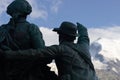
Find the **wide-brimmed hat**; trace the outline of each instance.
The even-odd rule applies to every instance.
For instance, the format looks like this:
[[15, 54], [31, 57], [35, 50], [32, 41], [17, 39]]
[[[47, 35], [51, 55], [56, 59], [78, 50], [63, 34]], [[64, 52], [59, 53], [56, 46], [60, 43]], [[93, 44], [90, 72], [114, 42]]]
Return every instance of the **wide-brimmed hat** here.
[[71, 36], [78, 36], [77, 31], [77, 26], [74, 24], [70, 22], [64, 21], [66, 22], [62, 22], [59, 28], [54, 28], [53, 31], [57, 32], [59, 34], [63, 34]]

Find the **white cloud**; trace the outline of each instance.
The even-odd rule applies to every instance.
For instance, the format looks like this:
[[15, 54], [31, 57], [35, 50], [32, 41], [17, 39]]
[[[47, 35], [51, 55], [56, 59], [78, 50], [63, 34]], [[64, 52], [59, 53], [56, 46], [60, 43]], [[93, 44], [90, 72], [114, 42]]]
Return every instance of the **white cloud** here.
[[33, 12], [29, 15], [33, 18], [39, 18], [46, 19], [48, 15], [48, 13], [47, 12], [43, 10], [33, 9]]
[[49, 46], [54, 44], [58, 44], [58, 37], [57, 33], [52, 31], [53, 30], [48, 28], [42, 27], [40, 27], [40, 29], [43, 34], [43, 38], [45, 41], [46, 46]]
[[90, 28], [89, 30], [89, 34], [91, 41], [93, 41], [97, 39], [98, 38], [104, 38], [113, 39], [117, 40], [115, 39], [120, 39], [120, 26], [112, 26], [114, 27], [101, 28]]
[[40, 0], [42, 1], [38, 0], [26, 0], [32, 5], [33, 11], [30, 16], [33, 18], [39, 18], [46, 19], [48, 17], [49, 13], [50, 10], [55, 13], [57, 13], [60, 5], [62, 2], [62, 0]]
[[0, 15], [5, 11], [6, 11], [7, 6], [14, 0], [0, 0]]
[[57, 13], [60, 5], [61, 5], [62, 1], [63, 0], [52, 0], [51, 12], [52, 11]]
[[33, 18], [39, 18], [46, 19], [48, 15], [48, 13], [43, 4], [38, 3], [39, 0], [26, 0], [31, 4], [32, 8], [32, 13], [29, 15]]

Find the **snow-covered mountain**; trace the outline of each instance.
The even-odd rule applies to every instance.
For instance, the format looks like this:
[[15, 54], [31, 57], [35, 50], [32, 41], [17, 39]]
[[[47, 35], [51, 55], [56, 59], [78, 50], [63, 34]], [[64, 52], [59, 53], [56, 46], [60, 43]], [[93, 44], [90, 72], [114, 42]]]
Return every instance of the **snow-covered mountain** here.
[[100, 79], [101, 80], [120, 80], [120, 41], [119, 39], [117, 40], [105, 38], [98, 38], [98, 39], [92, 42], [90, 46], [90, 51], [92, 58], [92, 60], [98, 75]]

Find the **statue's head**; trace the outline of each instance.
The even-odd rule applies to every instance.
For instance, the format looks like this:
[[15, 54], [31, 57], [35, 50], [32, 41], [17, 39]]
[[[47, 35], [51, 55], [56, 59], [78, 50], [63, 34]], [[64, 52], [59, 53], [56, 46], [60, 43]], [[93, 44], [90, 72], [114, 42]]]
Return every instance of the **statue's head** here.
[[64, 21], [66, 22], [62, 22], [59, 28], [54, 28], [53, 31], [57, 32], [59, 35], [59, 41], [60, 43], [64, 41], [66, 41], [73, 42], [78, 35], [77, 32], [77, 26], [74, 24], [70, 22]]
[[58, 33], [58, 34], [62, 34], [70, 36], [76, 36], [74, 37], [78, 36], [77, 31], [77, 26], [74, 24], [70, 22], [64, 21], [66, 22], [62, 22], [59, 28], [55, 28], [52, 30]]
[[7, 13], [11, 16], [13, 17], [17, 15], [18, 16], [25, 16], [29, 15], [32, 11], [32, 8], [30, 4], [25, 0], [15, 0], [9, 5], [8, 5], [7, 9]]

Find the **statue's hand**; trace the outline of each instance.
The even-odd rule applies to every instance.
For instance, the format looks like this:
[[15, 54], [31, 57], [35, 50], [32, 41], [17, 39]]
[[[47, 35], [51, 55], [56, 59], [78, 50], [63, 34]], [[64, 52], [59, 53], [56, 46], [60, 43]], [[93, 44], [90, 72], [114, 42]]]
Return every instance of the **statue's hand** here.
[[77, 22], [78, 33], [80, 34], [82, 29], [85, 28], [83, 25]]

